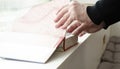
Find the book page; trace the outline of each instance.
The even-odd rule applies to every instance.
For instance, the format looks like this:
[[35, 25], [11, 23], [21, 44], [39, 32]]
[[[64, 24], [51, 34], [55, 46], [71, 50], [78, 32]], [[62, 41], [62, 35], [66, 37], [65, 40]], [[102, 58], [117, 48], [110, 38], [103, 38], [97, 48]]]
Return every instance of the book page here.
[[56, 2], [52, 1], [54, 2], [50, 2], [46, 4], [34, 6], [35, 7], [31, 8], [32, 9], [28, 11], [25, 15], [14, 22], [12, 27], [12, 31], [15, 32], [22, 32], [33, 33], [42, 34], [46, 34], [53, 35], [58, 37], [58, 36], [60, 37], [65, 35], [65, 30], [60, 29], [56, 28], [55, 29], [55, 25], [56, 23], [54, 22], [55, 16], [56, 18], [56, 14], [59, 8], [59, 3], [57, 6]]
[[61, 43], [58, 43], [62, 41], [62, 37], [60, 40], [60, 38], [56, 38], [46, 35], [34, 34], [22, 33], [10, 32], [12, 33], [8, 32], [1, 32], [0, 35], [0, 57], [10, 58], [14, 59], [21, 60], [31, 61], [44, 63], [50, 56], [55, 50], [57, 45]]
[[[47, 3], [48, 4], [39, 5], [35, 6], [30, 10], [23, 16], [15, 21], [12, 26], [10, 32], [0, 32], [0, 57], [12, 59], [19, 60], [35, 62], [45, 63], [50, 57], [62, 41], [64, 39], [66, 32], [65, 30], [55, 28], [55, 22], [53, 20], [55, 17], [57, 12], [60, 5], [65, 3], [61, 2], [55, 0], [55, 1]], [[60, 0], [62, 1], [64, 0]], [[61, 4], [58, 4], [59, 3]]]

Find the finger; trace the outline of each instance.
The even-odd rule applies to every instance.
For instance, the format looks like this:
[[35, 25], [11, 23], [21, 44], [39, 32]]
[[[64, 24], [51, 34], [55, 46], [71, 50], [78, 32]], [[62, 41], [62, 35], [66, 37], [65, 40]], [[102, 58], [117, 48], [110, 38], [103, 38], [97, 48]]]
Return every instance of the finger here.
[[86, 28], [88, 27], [83, 23], [73, 31], [72, 34], [77, 35], [79, 35], [83, 30], [84, 32], [85, 27]]
[[81, 23], [76, 20], [75, 20], [68, 26], [67, 31], [67, 32], [71, 33], [72, 32], [79, 26], [80, 26]]
[[66, 13], [58, 22], [56, 25], [56, 28], [58, 28], [64, 25], [67, 20], [69, 17], [70, 16], [69, 13]]
[[56, 14], [57, 15], [61, 10], [67, 6], [68, 5], [65, 5], [63, 6], [59, 9], [58, 10]]
[[65, 29], [72, 23], [73, 19], [69, 16], [69, 17], [61, 28], [64, 29]]
[[80, 37], [86, 34], [86, 31], [82, 31], [79, 35], [79, 37]]
[[67, 7], [65, 7], [61, 9], [57, 15], [57, 16], [54, 21], [57, 22], [64, 16], [64, 14], [68, 12], [68, 11]]

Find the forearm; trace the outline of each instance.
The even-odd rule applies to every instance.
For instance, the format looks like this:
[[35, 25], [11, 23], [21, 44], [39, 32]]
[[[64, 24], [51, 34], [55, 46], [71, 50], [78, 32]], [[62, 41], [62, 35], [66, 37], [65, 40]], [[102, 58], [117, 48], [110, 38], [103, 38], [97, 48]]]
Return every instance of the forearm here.
[[87, 13], [90, 18], [93, 22], [94, 23], [98, 25], [102, 22], [105, 22], [105, 28], [106, 28], [110, 25], [114, 23], [115, 23], [120, 20], [120, 9], [119, 11], [120, 7], [120, 0], [102, 0], [98, 1], [94, 6], [88, 6], [87, 9]]

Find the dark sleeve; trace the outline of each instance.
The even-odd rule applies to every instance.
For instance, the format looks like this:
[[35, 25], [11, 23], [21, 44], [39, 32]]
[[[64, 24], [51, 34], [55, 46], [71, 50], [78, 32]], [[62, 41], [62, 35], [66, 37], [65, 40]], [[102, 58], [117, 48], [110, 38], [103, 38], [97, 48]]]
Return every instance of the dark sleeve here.
[[112, 24], [116, 23], [116, 22], [120, 21], [120, 0], [99, 0], [99, 2], [98, 0], [94, 6], [88, 6], [87, 9], [87, 13], [90, 18], [93, 22], [94, 23], [98, 25], [102, 22], [104, 21], [105, 23], [105, 28], [106, 28]]

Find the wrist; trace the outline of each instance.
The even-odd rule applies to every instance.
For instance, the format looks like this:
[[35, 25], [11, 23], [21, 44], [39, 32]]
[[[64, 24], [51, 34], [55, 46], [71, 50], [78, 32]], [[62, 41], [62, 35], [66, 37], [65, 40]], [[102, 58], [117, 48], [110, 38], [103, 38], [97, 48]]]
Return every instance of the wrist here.
[[89, 16], [87, 12], [87, 7], [89, 6], [85, 5], [85, 10], [84, 8], [85, 12], [86, 22], [89, 23], [93, 23], [94, 25], [94, 23]]

